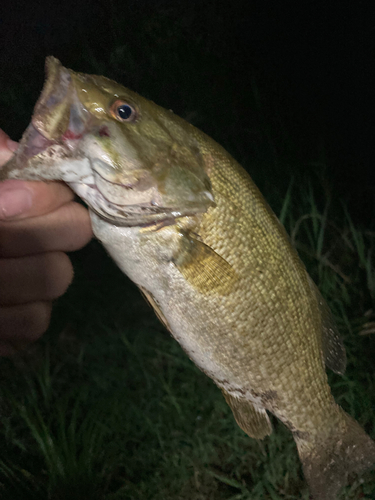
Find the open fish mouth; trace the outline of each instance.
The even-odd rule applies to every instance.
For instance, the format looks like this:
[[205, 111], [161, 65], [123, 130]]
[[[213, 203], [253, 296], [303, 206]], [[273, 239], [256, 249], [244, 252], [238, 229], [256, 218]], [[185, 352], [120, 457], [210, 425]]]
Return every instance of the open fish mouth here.
[[[63, 181], [102, 219], [122, 227], [161, 227], [176, 224], [176, 219], [188, 216], [193, 216], [207, 211], [207, 207], [201, 204], [191, 205], [182, 209], [178, 207], [167, 207], [154, 204], [152, 200], [142, 203], [132, 204], [126, 203], [126, 193], [132, 187], [105, 179], [105, 184], [114, 185], [124, 190], [124, 198], [118, 203], [111, 201], [97, 185], [98, 173], [94, 167], [95, 160], [88, 156], [75, 158], [71, 156], [73, 151], [78, 148], [82, 137], [78, 135], [74, 136], [67, 130], [66, 136], [51, 139], [45, 136], [42, 130], [35, 127], [34, 123], [30, 123], [19, 149], [11, 160], [0, 173], [0, 180], [8, 178], [16, 178], [32, 180], [58, 180]], [[43, 158], [43, 163], [39, 164], [38, 158]]]
[[[104, 90], [98, 94], [97, 87], [98, 77], [79, 74], [65, 68], [54, 57], [46, 60], [47, 77], [42, 92], [35, 106], [31, 122], [24, 133], [17, 152], [0, 172], [0, 179], [49, 180], [63, 181], [102, 219], [117, 225], [132, 227], [162, 226], [174, 224], [177, 219], [203, 213], [215, 205], [208, 176], [200, 171], [200, 156], [195, 150], [186, 161], [177, 154], [175, 146], [161, 149], [162, 154], [156, 155], [159, 163], [154, 166], [153, 160], [144, 159], [133, 146], [132, 126], [125, 128], [113, 115], [110, 104], [115, 93], [108, 91], [108, 80], [103, 80]], [[102, 98], [100, 112], [92, 105]], [[94, 96], [92, 101], [85, 95], [91, 92]]]

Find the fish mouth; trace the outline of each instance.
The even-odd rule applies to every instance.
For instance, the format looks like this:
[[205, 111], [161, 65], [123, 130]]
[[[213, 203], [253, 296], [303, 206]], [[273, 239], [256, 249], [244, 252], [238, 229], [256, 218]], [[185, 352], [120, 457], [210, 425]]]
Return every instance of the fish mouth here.
[[[0, 170], [0, 181], [8, 178], [30, 180], [54, 180], [63, 181], [102, 219], [115, 225], [127, 227], [156, 227], [176, 224], [177, 219], [194, 216], [206, 212], [210, 206], [215, 206], [212, 194], [205, 190], [203, 195], [196, 200], [177, 197], [166, 198], [162, 195], [158, 196], [158, 187], [152, 192], [153, 183], [148, 179], [141, 179], [138, 183], [130, 185], [112, 182], [105, 177], [101, 171], [95, 168], [97, 151], [85, 155], [85, 138], [88, 132], [109, 135], [108, 129], [99, 128], [103, 125], [88, 112], [78, 95], [74, 86], [74, 73], [63, 67], [59, 61], [51, 57], [46, 60], [47, 77], [41, 94], [35, 106], [33, 117], [23, 136], [17, 152], [7, 164]], [[112, 196], [101, 183], [118, 187], [119, 198]], [[100, 176], [100, 180], [95, 177]]]
[[[201, 213], [205, 213], [209, 207], [215, 205], [212, 194], [207, 192], [207, 199], [205, 203], [199, 202], [182, 203], [182, 207], [171, 205], [164, 205], [161, 198], [159, 199], [157, 190], [150, 180], [144, 179], [138, 180], [134, 183], [124, 183], [104, 177], [101, 171], [94, 167], [98, 161], [94, 158], [90, 158], [91, 175], [84, 179], [77, 179], [78, 182], [68, 182], [68, 184], [76, 194], [85, 200], [91, 210], [103, 220], [122, 227], [150, 227], [154, 226], [158, 228], [175, 224], [178, 218], [191, 217]], [[111, 191], [115, 187], [115, 192]]]
[[192, 217], [207, 211], [207, 207], [198, 206], [189, 208], [182, 210], [177, 208], [154, 206], [150, 203], [131, 205], [117, 204], [110, 201], [98, 188], [95, 183], [83, 183], [79, 182], [69, 182], [67, 183], [76, 194], [86, 202], [91, 211], [95, 213], [100, 219], [118, 226], [124, 227], [159, 228], [176, 224], [177, 220], [184, 217]]

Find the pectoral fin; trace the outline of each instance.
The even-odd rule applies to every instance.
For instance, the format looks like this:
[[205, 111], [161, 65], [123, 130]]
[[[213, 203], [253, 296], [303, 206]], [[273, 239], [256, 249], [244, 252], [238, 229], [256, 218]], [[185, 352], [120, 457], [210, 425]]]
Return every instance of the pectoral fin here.
[[227, 393], [226, 391], [222, 390], [225, 400], [232, 410], [235, 419], [239, 427], [252, 438], [261, 439], [272, 433], [272, 426], [265, 409], [257, 409], [251, 401], [234, 397]]
[[180, 250], [174, 259], [174, 263], [186, 280], [188, 282], [201, 293], [208, 293], [212, 292], [224, 295], [229, 294], [238, 278], [238, 276], [232, 266], [222, 257], [207, 245], [195, 238], [188, 235], [182, 235], [181, 239]]

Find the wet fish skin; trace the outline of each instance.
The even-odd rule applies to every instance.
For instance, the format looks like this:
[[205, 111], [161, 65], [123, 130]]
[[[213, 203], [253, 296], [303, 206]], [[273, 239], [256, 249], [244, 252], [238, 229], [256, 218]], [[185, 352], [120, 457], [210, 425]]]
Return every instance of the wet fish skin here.
[[284, 229], [245, 170], [217, 143], [179, 117], [104, 77], [86, 75], [63, 68], [57, 60], [49, 58], [47, 62], [49, 76], [17, 153], [0, 173], [0, 178], [47, 179], [65, 180], [89, 205], [94, 232], [121, 269], [138, 285], [160, 318], [191, 359], [220, 387], [240, 427], [252, 437], [261, 438], [273, 432], [267, 413], [272, 412], [292, 431], [311, 492], [316, 500], [333, 500], [350, 472], [361, 472], [375, 463], [375, 445], [356, 422], [335, 403], [328, 384], [324, 363], [340, 374], [345, 370], [345, 350], [328, 308], [292, 246]]

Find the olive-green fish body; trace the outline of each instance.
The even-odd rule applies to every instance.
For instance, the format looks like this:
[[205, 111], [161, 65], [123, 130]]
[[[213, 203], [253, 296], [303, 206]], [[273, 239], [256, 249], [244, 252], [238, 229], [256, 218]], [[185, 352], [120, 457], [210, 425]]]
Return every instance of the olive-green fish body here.
[[140, 288], [162, 321], [192, 360], [220, 387], [240, 427], [252, 437], [261, 438], [273, 432], [267, 411], [279, 418], [293, 433], [312, 494], [318, 500], [332, 500], [351, 472], [361, 472], [375, 462], [375, 444], [354, 421], [335, 403], [328, 384], [324, 363], [340, 374], [345, 370], [345, 351], [327, 306], [290, 243], [287, 234], [246, 172], [224, 149], [204, 134], [172, 113], [105, 78], [75, 73], [62, 67], [56, 59], [48, 58], [49, 76], [30, 125], [23, 137], [19, 151], [3, 171], [2, 177], [65, 180], [89, 205], [94, 232], [119, 266]]

